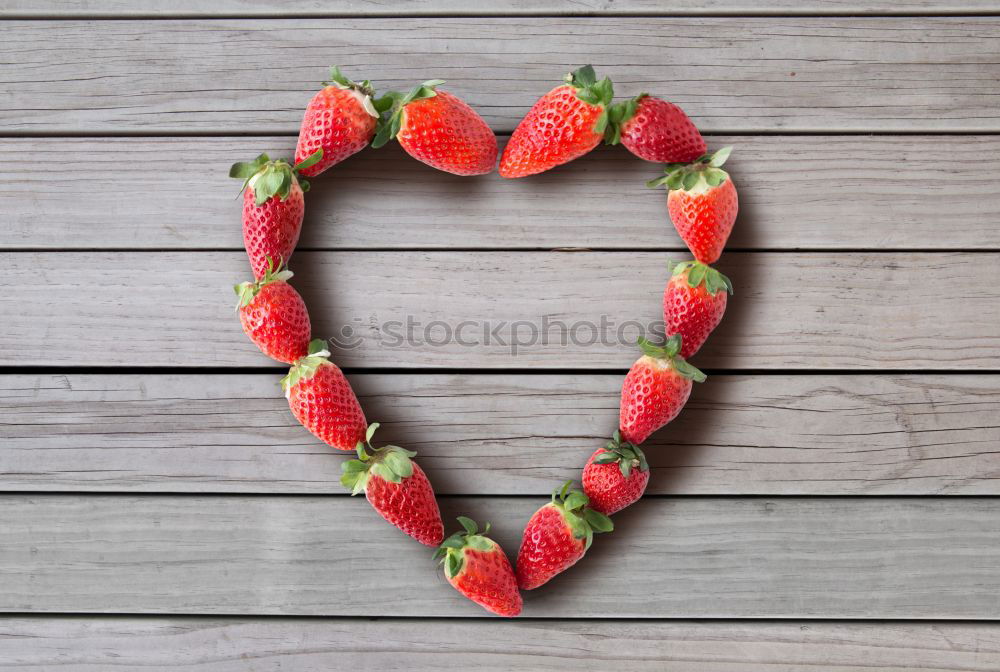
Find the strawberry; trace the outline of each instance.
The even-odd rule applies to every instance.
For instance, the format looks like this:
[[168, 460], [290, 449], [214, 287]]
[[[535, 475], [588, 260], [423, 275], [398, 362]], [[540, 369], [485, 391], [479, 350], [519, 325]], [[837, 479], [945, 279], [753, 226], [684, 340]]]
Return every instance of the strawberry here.
[[498, 152], [497, 140], [494, 133], [480, 115], [461, 99], [447, 92], [435, 90], [444, 80], [428, 80], [404, 95], [394, 91], [385, 95], [394, 101], [390, 114], [382, 120], [372, 144], [376, 149], [396, 137], [404, 150], [419, 161], [445, 172], [465, 176], [492, 173]]
[[524, 590], [530, 590], [540, 586], [581, 559], [590, 546], [595, 532], [607, 532], [613, 530], [613, 523], [606, 515], [588, 507], [589, 499], [583, 492], [576, 490], [570, 491], [571, 480], [553, 492], [552, 500], [536, 511], [529, 520], [525, 528], [517, 560], [516, 572], [519, 587]]
[[682, 346], [679, 353], [686, 360], [694, 355], [721, 321], [727, 305], [727, 296], [733, 292], [732, 285], [727, 277], [713, 268], [696, 261], [688, 261], [675, 264], [667, 284], [663, 296], [665, 334], [679, 334], [682, 338]]
[[728, 174], [721, 168], [731, 152], [732, 147], [725, 147], [712, 154], [704, 155], [691, 164], [668, 164], [665, 168], [665, 176], [647, 183], [650, 188], [665, 184], [668, 189], [668, 208], [669, 216], [680, 236], [697, 260], [705, 264], [715, 263], [719, 258], [735, 222], [738, 209], [738, 198], [736, 190]]
[[304, 427], [325, 443], [340, 450], [350, 451], [355, 450], [365, 437], [367, 425], [360, 405], [349, 383], [340, 369], [326, 358], [331, 354], [325, 348], [325, 341], [317, 339], [309, 343], [308, 354], [295, 362], [281, 382], [292, 413]]
[[308, 191], [308, 183], [297, 176], [298, 171], [313, 164], [322, 157], [322, 149], [300, 163], [293, 166], [282, 160], [270, 160], [267, 154], [262, 154], [252, 161], [233, 164], [228, 175], [244, 180], [243, 233], [245, 247], [256, 279], [262, 278], [274, 260], [280, 264], [287, 264], [298, 240], [304, 215], [304, 191]]
[[612, 515], [639, 500], [644, 492], [649, 480], [649, 468], [645, 457], [640, 448], [621, 439], [620, 432], [616, 430], [611, 441], [593, 453], [584, 469], [582, 477], [583, 492], [590, 498], [590, 508], [607, 515]]
[[317, 162], [302, 169], [302, 174], [308, 177], [314, 177], [364, 148], [374, 136], [379, 113], [372, 99], [374, 92], [369, 81], [357, 83], [344, 76], [337, 66], [332, 66], [330, 80], [308, 103], [301, 124], [295, 156], [296, 162], [302, 162], [318, 150], [322, 150], [322, 158]]
[[648, 161], [667, 163], [679, 162], [684, 163], [694, 161], [706, 152], [706, 144], [701, 134], [680, 107], [644, 93], [630, 100], [616, 104], [609, 109], [609, 125], [605, 135], [608, 144], [622, 144], [633, 154]]
[[239, 298], [237, 309], [243, 329], [252, 342], [257, 345], [264, 354], [278, 361], [290, 364], [307, 355], [311, 332], [310, 320], [304, 301], [296, 290], [286, 282], [292, 277], [291, 271], [269, 267], [261, 279], [255, 282], [244, 282], [233, 287]]
[[682, 339], [680, 335], [672, 335], [663, 347], [656, 346], [643, 338], [639, 338], [639, 345], [645, 354], [633, 364], [624, 381], [620, 400], [620, 429], [622, 438], [635, 445], [641, 444], [654, 432], [672, 420], [680, 412], [691, 393], [692, 381], [703, 382], [706, 376], [679, 356]]
[[371, 452], [365, 450], [364, 445], [357, 445], [358, 458], [342, 463], [341, 483], [355, 495], [364, 491], [369, 502], [384, 519], [421, 543], [430, 546], [439, 546], [443, 539], [443, 524], [432, 486], [422, 469], [411, 459], [417, 453], [392, 445], [371, 449], [371, 438], [379, 423], [373, 423], [366, 429], [365, 440]]
[[466, 532], [456, 532], [443, 542], [434, 557], [443, 561], [446, 580], [462, 594], [492, 613], [507, 617], [517, 616], [522, 610], [522, 600], [513, 570], [507, 557], [499, 545], [487, 536], [490, 526], [488, 522], [482, 533], [478, 532], [477, 523], [461, 515], [458, 519]]
[[608, 124], [608, 109], [614, 96], [612, 82], [607, 78], [597, 81], [593, 67], [587, 65], [565, 76], [566, 84], [557, 87], [539, 99], [515, 129], [501, 157], [499, 173], [504, 178], [517, 178], [537, 174], [573, 160], [589, 152], [600, 143]]

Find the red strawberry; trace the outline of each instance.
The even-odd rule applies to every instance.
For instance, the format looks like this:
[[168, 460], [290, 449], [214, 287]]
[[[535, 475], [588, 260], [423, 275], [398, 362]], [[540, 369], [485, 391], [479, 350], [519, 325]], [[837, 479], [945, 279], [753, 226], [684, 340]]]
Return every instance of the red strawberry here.
[[466, 530], [454, 534], [444, 541], [433, 557], [443, 559], [445, 577], [459, 592], [492, 613], [507, 617], [517, 616], [522, 610], [522, 600], [514, 573], [507, 557], [500, 546], [486, 535], [490, 528], [488, 523], [480, 535], [476, 522], [461, 515], [459, 521]]
[[591, 545], [594, 532], [607, 532], [613, 530], [613, 523], [607, 516], [589, 507], [589, 498], [582, 492], [577, 490], [569, 491], [571, 481], [567, 481], [561, 488], [554, 491], [551, 502], [538, 509], [529, 520], [525, 528], [517, 560], [517, 578], [519, 587], [525, 591], [539, 587], [580, 560]]
[[321, 157], [322, 149], [295, 167], [282, 160], [271, 161], [266, 153], [259, 155], [254, 161], [237, 163], [231, 167], [229, 176], [244, 179], [243, 234], [245, 247], [256, 279], [261, 279], [275, 259], [279, 264], [287, 264], [298, 240], [304, 215], [304, 191], [308, 190], [308, 183], [296, 177], [299, 170], [310, 165]]
[[645, 94], [641, 94], [635, 98], [615, 105], [609, 111], [609, 127], [606, 135], [608, 144], [622, 144], [635, 155], [648, 161], [666, 163], [694, 161], [706, 152], [706, 144], [701, 134], [681, 108], [669, 102]]
[[503, 178], [516, 178], [537, 174], [578, 158], [595, 148], [604, 136], [608, 121], [608, 108], [613, 97], [613, 86], [608, 78], [597, 81], [593, 67], [587, 65], [565, 76], [566, 84], [555, 88], [540, 98], [518, 125], [506, 146], [500, 161], [499, 172]]
[[243, 329], [253, 343], [257, 345], [264, 354], [278, 361], [290, 364], [307, 355], [311, 331], [310, 321], [307, 309], [300, 295], [287, 281], [293, 273], [280, 267], [275, 271], [269, 268], [261, 279], [255, 282], [244, 282], [233, 287], [239, 297], [238, 311]]
[[672, 420], [681, 410], [689, 397], [692, 387], [692, 381], [703, 382], [706, 376], [677, 355], [681, 348], [681, 336], [674, 334], [663, 347], [656, 346], [640, 337], [639, 344], [645, 354], [633, 364], [623, 383], [620, 405], [620, 435], [627, 441], [635, 445], [641, 444], [654, 432]]
[[[342, 463], [341, 483], [352, 491], [352, 496], [364, 491], [368, 500], [376, 511], [386, 520], [421, 543], [430, 546], [439, 546], [443, 539], [443, 524], [432, 486], [422, 469], [411, 458], [417, 453], [395, 446], [387, 446], [367, 452], [362, 444], [357, 447], [359, 458]], [[367, 427], [365, 439], [371, 449], [370, 440], [379, 423], [373, 423]]]
[[727, 296], [733, 292], [732, 284], [726, 276], [706, 265], [696, 261], [685, 261], [675, 265], [664, 292], [663, 302], [665, 334], [679, 334], [682, 338], [681, 357], [687, 359], [694, 355], [721, 321], [727, 305]]
[[583, 492], [590, 498], [590, 508], [607, 515], [612, 515], [639, 500], [644, 492], [649, 480], [649, 468], [643, 453], [638, 447], [630, 443], [621, 441], [620, 432], [616, 431], [612, 439], [605, 447], [594, 452], [584, 469], [582, 477]]
[[462, 176], [480, 175], [492, 172], [498, 152], [497, 140], [494, 133], [480, 115], [461, 99], [445, 91], [437, 91], [436, 87], [444, 82], [440, 80], [428, 80], [404, 95], [393, 91], [385, 95], [394, 100], [392, 111], [388, 117], [382, 120], [372, 146], [379, 148], [395, 137], [406, 152], [421, 162], [443, 171]]
[[369, 81], [356, 83], [344, 76], [336, 65], [331, 67], [331, 82], [324, 82], [324, 88], [314, 95], [306, 108], [300, 130], [295, 156], [296, 162], [302, 162], [318, 150], [322, 150], [322, 158], [314, 164], [302, 169], [302, 174], [309, 177], [316, 176], [364, 148], [374, 136], [379, 113], [372, 99], [374, 92]]
[[720, 168], [729, 156], [732, 147], [726, 147], [710, 155], [706, 155], [689, 164], [670, 164], [666, 166], [664, 177], [648, 182], [647, 186], [653, 187], [665, 184], [669, 190], [668, 199], [669, 216], [680, 236], [697, 260], [705, 264], [715, 263], [719, 258], [735, 222], [738, 210], [738, 198], [736, 190], [728, 174]]
[[352, 451], [364, 440], [367, 424], [360, 405], [349, 383], [340, 369], [326, 358], [330, 357], [323, 340], [314, 340], [309, 345], [309, 354], [295, 362], [281, 382], [292, 412], [302, 425], [322, 441], [339, 450]]

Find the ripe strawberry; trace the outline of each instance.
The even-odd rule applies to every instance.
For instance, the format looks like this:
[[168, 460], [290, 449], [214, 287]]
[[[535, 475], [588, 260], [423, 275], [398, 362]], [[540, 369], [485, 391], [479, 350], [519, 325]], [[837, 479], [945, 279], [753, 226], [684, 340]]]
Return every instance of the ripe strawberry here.
[[719, 258], [735, 222], [738, 209], [738, 198], [736, 190], [728, 174], [720, 168], [729, 156], [732, 147], [725, 147], [712, 154], [703, 156], [689, 164], [668, 164], [665, 169], [665, 176], [647, 183], [650, 188], [664, 184], [668, 187], [668, 210], [670, 218], [679, 234], [696, 259], [705, 264], [715, 263]]
[[480, 115], [461, 99], [445, 91], [437, 91], [436, 87], [444, 82], [440, 80], [428, 80], [404, 95], [394, 91], [385, 95], [394, 101], [391, 113], [381, 121], [372, 146], [379, 148], [395, 137], [405, 151], [418, 160], [440, 170], [462, 176], [480, 175], [492, 172], [498, 152], [497, 140], [493, 132]]
[[307, 309], [300, 295], [287, 281], [294, 274], [280, 267], [275, 270], [269, 268], [261, 279], [255, 282], [244, 282], [233, 287], [240, 299], [237, 308], [243, 329], [253, 343], [257, 345], [264, 354], [278, 361], [290, 364], [307, 355], [311, 331], [310, 321]]
[[686, 402], [692, 389], [692, 381], [703, 382], [707, 376], [678, 356], [682, 340], [680, 335], [672, 335], [663, 347], [655, 346], [643, 338], [639, 338], [639, 345], [645, 354], [633, 364], [623, 383], [620, 405], [620, 429], [622, 438], [635, 445], [641, 444], [654, 432], [675, 418]]
[[582, 477], [583, 492], [589, 497], [591, 509], [607, 515], [612, 515], [639, 500], [644, 492], [650, 476], [647, 461], [641, 449], [630, 443], [621, 441], [620, 431], [616, 431], [605, 447], [594, 452], [584, 469]]
[[327, 359], [330, 354], [323, 340], [314, 340], [309, 344], [308, 355], [295, 362], [281, 382], [292, 413], [300, 423], [322, 441], [335, 448], [347, 451], [355, 450], [365, 437], [367, 424], [360, 405], [349, 383], [340, 369]]
[[364, 148], [374, 136], [379, 113], [372, 99], [374, 92], [369, 81], [357, 83], [344, 76], [336, 65], [331, 67], [331, 82], [324, 82], [324, 87], [311, 100], [306, 108], [300, 130], [295, 156], [296, 162], [302, 162], [318, 150], [322, 150], [322, 158], [314, 164], [302, 169], [302, 174], [308, 177], [314, 177]]
[[298, 240], [304, 215], [304, 191], [308, 191], [308, 182], [297, 177], [298, 171], [313, 164], [322, 157], [322, 149], [294, 167], [282, 160], [270, 160], [267, 154], [262, 154], [252, 161], [233, 164], [228, 175], [244, 180], [243, 233], [245, 247], [256, 279], [262, 278], [274, 260], [280, 264], [287, 264]]
[[365, 450], [363, 444], [356, 447], [359, 458], [343, 462], [341, 483], [355, 495], [363, 491], [374, 509], [386, 520], [421, 543], [430, 546], [439, 546], [443, 539], [443, 524], [432, 486], [422, 469], [411, 458], [417, 453], [392, 445], [371, 449], [371, 437], [379, 424], [373, 423], [367, 427], [365, 438], [371, 452]]
[[551, 501], [536, 511], [529, 520], [525, 528], [517, 560], [516, 572], [519, 587], [524, 590], [530, 590], [540, 586], [581, 559], [590, 546], [594, 532], [607, 532], [613, 530], [613, 523], [606, 515], [588, 507], [589, 499], [583, 492], [576, 490], [570, 491], [571, 480], [553, 492]]
[[615, 105], [609, 110], [609, 125], [606, 135], [607, 143], [612, 145], [620, 143], [635, 155], [648, 161], [671, 163], [676, 162], [687, 163], [695, 160], [706, 152], [706, 144], [701, 134], [680, 107], [644, 93], [632, 99]]
[[679, 334], [682, 338], [682, 346], [679, 353], [682, 358], [687, 359], [694, 355], [721, 321], [727, 305], [727, 296], [733, 292], [732, 284], [726, 276], [706, 265], [696, 261], [678, 262], [673, 268], [671, 277], [666, 284], [663, 299], [665, 334]]
[[489, 522], [480, 535], [476, 522], [461, 515], [458, 519], [466, 531], [455, 533], [443, 542], [434, 557], [443, 560], [445, 577], [459, 592], [492, 613], [507, 617], [517, 616], [522, 610], [522, 600], [510, 562], [500, 546], [486, 535], [490, 528]]
[[593, 67], [587, 65], [565, 76], [566, 84], [555, 88], [540, 98], [515, 129], [501, 157], [499, 172], [503, 178], [516, 178], [537, 174], [573, 160], [589, 152], [601, 142], [608, 124], [608, 109], [614, 96], [612, 82], [607, 78], [597, 81]]

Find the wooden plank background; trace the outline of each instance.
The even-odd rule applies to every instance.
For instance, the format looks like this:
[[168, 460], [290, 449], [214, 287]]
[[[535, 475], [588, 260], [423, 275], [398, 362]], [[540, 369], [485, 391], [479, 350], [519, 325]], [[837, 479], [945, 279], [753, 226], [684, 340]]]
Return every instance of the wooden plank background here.
[[[458, 3], [451, 0], [310, 2], [51, 0], [0, 5], [0, 264], [0, 670], [199, 670], [439, 669], [463, 659], [484, 670], [607, 669], [729, 672], [987, 670], [1000, 668], [1000, 510], [1000, 265], [999, 131], [1000, 7], [995, 1], [862, 3], [853, 0], [753, 3], [740, 0]], [[290, 155], [302, 108], [332, 62], [384, 89], [436, 76], [477, 108], [504, 142], [524, 111], [567, 70], [588, 61], [614, 78], [620, 97], [648, 89], [683, 105], [714, 146], [736, 145], [730, 167], [741, 193], [740, 219], [720, 267], [737, 285], [725, 322], [693, 361], [710, 372], [679, 419], [650, 440], [650, 496], [621, 515], [579, 566], [526, 598], [525, 621], [494, 621], [447, 586], [432, 560], [337, 483], [341, 459], [296, 425], [276, 387], [280, 369], [248, 345], [233, 315], [231, 285], [247, 277], [231, 163], [263, 152]], [[348, 324], [358, 345], [334, 348], [383, 438], [416, 449], [438, 492], [444, 514], [490, 519], [511, 555], [528, 515], [614, 429], [621, 376], [635, 355], [632, 330], [617, 338], [616, 326], [634, 318], [655, 329], [667, 260], [684, 252], [664, 213], [664, 193], [644, 189], [658, 168], [611, 147], [532, 180], [463, 179], [437, 173], [392, 148], [364, 152], [314, 182], [293, 281], [309, 302], [316, 336], [335, 337]], [[391, 343], [391, 320], [429, 322], [555, 320], [547, 345]], [[565, 329], [603, 317], [605, 343], [561, 342]]]
[[[291, 259], [299, 277], [291, 279], [311, 308], [313, 335], [333, 339], [338, 363], [350, 367], [427, 367], [583, 369], [626, 369], [636, 357], [635, 339], [642, 333], [653, 334], [662, 320], [662, 288], [668, 276], [668, 254], [643, 252], [355, 252], [299, 252]], [[722, 325], [692, 362], [707, 368], [934, 369], [996, 370], [1000, 361], [1000, 337], [995, 312], [1000, 300], [1000, 266], [994, 253], [729, 253], [718, 265], [739, 289]], [[0, 342], [0, 364], [43, 365], [229, 367], [274, 365], [247, 340], [234, 316], [233, 284], [250, 276], [244, 252], [86, 252], [0, 253], [0, 292], [8, 297], [10, 310]]]
[[[994, 498], [880, 498], [877, 503], [855, 498], [650, 498], [616, 515], [615, 536], [598, 537], [582, 563], [552, 581], [546, 589], [525, 593], [525, 617], [652, 618], [853, 618], [991, 619], [1000, 607], [1000, 502]], [[311, 615], [332, 616], [491, 617], [448, 585], [430, 551], [383, 522], [363, 500], [346, 497], [149, 496], [13, 495], [0, 499], [6, 522], [0, 532], [0, 610], [22, 612]], [[515, 555], [525, 521], [548, 497], [441, 497], [439, 501], [444, 517], [463, 515], [494, 522], [493, 538]]]
[[[711, 147], [737, 147], [727, 166], [740, 180], [740, 220], [726, 248], [730, 250], [1000, 250], [1000, 213], [993, 176], [1000, 170], [1000, 141], [991, 135], [895, 136], [780, 136], [708, 136]], [[685, 250], [665, 215], [665, 192], [643, 186], [660, 172], [655, 164], [640, 161], [621, 148], [600, 147], [586, 159], [522, 182], [493, 175], [469, 179], [447, 175], [409, 159], [396, 145], [362, 153], [313, 184], [299, 249], [548, 249], [559, 248]], [[78, 249], [243, 250], [240, 228], [214, 224], [231, 220], [238, 183], [221, 179], [233, 161], [264, 151], [275, 157], [292, 155], [296, 138], [267, 136], [259, 138], [0, 138], [0, 207], [11, 219], [0, 233], [0, 249]], [[115, 172], [115, 199], [93, 185], [91, 176], [93, 170]], [[40, 174], [33, 170], [38, 154], [59, 156], [58, 164]], [[26, 199], [21, 195], [45, 190], [51, 197]], [[198, 156], [198, 170], [191, 170], [191, 156]], [[538, 198], [539, 190], [559, 198]]]
[[995, 57], [999, 18], [909, 18], [905, 19], [783, 18], [480, 18], [432, 19], [163, 20], [151, 25], [146, 21], [9, 21], [3, 31], [10, 59], [0, 67], [9, 98], [0, 112], [0, 133], [195, 132], [296, 133], [304, 104], [335, 62], [350, 75], [369, 78], [380, 87], [408, 88], [433, 74], [474, 106], [497, 132], [510, 132], [536, 99], [576, 64], [592, 62], [613, 79], [620, 95], [659, 91], [684, 107], [704, 131], [895, 132], [939, 131], [990, 132], [1000, 131], [1000, 117], [994, 95], [1000, 64]]
[[[109, 664], [140, 662], [151, 669], [190, 672], [285, 672], [290, 669], [323, 670], [335, 668], [434, 671], [453, 665], [460, 653], [469, 658], [469, 642], [477, 642], [477, 669], [494, 672], [523, 669], [602, 672], [620, 661], [627, 649], [629, 672], [661, 672], [665, 667], [680, 672], [787, 672], [791, 669], [815, 669], [851, 672], [925, 670], [933, 672], [994, 672], [1000, 662], [1000, 642], [993, 627], [979, 623], [910, 623], [864, 624], [815, 622], [690, 622], [526, 620], [508, 621], [376, 619], [360, 623], [352, 619], [116, 618], [66, 618], [14, 618], [0, 621], [0, 631], [11, 670], [35, 667], [70, 672], [106, 672]], [[361, 627], [378, 631], [379, 638], [363, 637]]]
[[[921, 375], [870, 376], [817, 374], [753, 376], [720, 375], [696, 389], [682, 416], [649, 440], [647, 452], [653, 473], [647, 493], [682, 495], [854, 495], [1000, 494], [1000, 469], [995, 456], [1000, 433], [996, 411], [1000, 403], [1000, 375], [953, 376]], [[193, 388], [190, 374], [10, 375], [1, 378], [0, 435], [6, 450], [0, 488], [11, 491], [192, 492], [328, 494], [345, 492], [339, 484], [340, 460], [302, 431], [277, 391], [277, 374], [212, 375]], [[546, 495], [554, 484], [572, 477], [617, 420], [620, 374], [533, 375], [487, 374], [366, 374], [351, 376], [369, 419], [383, 421], [379, 439], [417, 450], [437, 492], [445, 494]]]
[[[749, 0], [701, 0], [694, 2], [651, 0], [500, 0], [487, 4], [465, 2], [461, 0], [412, 0], [403, 4], [374, 0], [335, 0], [321, 4], [304, 0], [296, 0], [281, 4], [280, 14], [284, 16], [380, 16], [421, 15], [480, 16], [484, 15], [541, 16], [581, 15], [608, 16], [638, 14], [655, 16], [737, 14], [746, 16], [833, 15], [907, 15], [989, 14], [1000, 11], [996, 0], [901, 0], [863, 3], [856, 0], [773, 0], [766, 3]], [[129, 17], [137, 15], [162, 16], [275, 16], [275, 6], [263, 0], [220, 0], [210, 6], [190, 0], [144, 0], [133, 2], [118, 0], [9, 0], [0, 10], [0, 16], [15, 17], [89, 17], [100, 16]]]

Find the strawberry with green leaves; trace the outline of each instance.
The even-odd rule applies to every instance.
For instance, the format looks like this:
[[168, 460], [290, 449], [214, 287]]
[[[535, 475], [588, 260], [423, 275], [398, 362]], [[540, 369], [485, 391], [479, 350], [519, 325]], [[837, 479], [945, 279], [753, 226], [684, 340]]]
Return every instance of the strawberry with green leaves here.
[[293, 166], [282, 160], [270, 160], [267, 154], [262, 154], [252, 161], [232, 164], [229, 176], [244, 180], [242, 190], [244, 194], [243, 217], [243, 234], [245, 247], [256, 279], [262, 278], [273, 261], [282, 264], [287, 264], [298, 241], [304, 214], [304, 193], [309, 187], [308, 182], [298, 177], [299, 171], [312, 165], [322, 157], [322, 149]]
[[518, 586], [523, 590], [529, 590], [539, 587], [580, 560], [591, 546], [593, 533], [613, 531], [613, 523], [606, 515], [590, 507], [587, 495], [577, 490], [570, 490], [571, 481], [567, 481], [562, 487], [555, 490], [550, 501], [535, 512], [526, 525], [518, 555], [516, 571]]
[[354, 451], [365, 439], [367, 424], [359, 402], [343, 372], [328, 359], [330, 352], [326, 349], [324, 340], [318, 339], [309, 343], [308, 354], [295, 362], [281, 382], [292, 413], [302, 425], [323, 442], [339, 450]]
[[632, 366], [623, 383], [620, 405], [620, 430], [622, 438], [631, 444], [640, 445], [653, 433], [675, 418], [688, 400], [694, 382], [704, 382], [706, 375], [679, 356], [682, 344], [682, 336], [675, 334], [669, 338], [664, 346], [657, 346], [641, 337], [638, 344], [644, 353]]
[[721, 167], [729, 157], [732, 147], [725, 147], [712, 154], [707, 154], [691, 163], [673, 163], [666, 166], [664, 176], [646, 183], [650, 187], [666, 185], [668, 192], [668, 210], [670, 218], [679, 234], [696, 259], [704, 264], [714, 264], [719, 258], [734, 226], [738, 210], [738, 195], [730, 176]]
[[644, 93], [630, 100], [616, 104], [609, 109], [609, 125], [605, 135], [607, 144], [622, 144], [633, 154], [645, 160], [662, 163], [687, 163], [695, 160], [706, 152], [706, 143], [695, 125], [679, 107], [669, 102]]
[[640, 499], [648, 483], [650, 474], [645, 456], [639, 447], [621, 439], [620, 431], [616, 431], [606, 446], [593, 453], [584, 469], [582, 479], [583, 492], [590, 498], [590, 508], [607, 515], [611, 515], [625, 508]]
[[287, 282], [292, 276], [291, 271], [270, 266], [259, 281], [239, 283], [234, 289], [239, 298], [237, 309], [243, 329], [252, 342], [256, 344], [264, 354], [280, 362], [290, 364], [307, 355], [311, 332], [309, 315], [303, 300], [297, 291]]
[[728, 295], [734, 293], [730, 279], [718, 271], [698, 261], [684, 261], [674, 265], [663, 295], [665, 333], [681, 335], [682, 345], [679, 355], [686, 360], [695, 354], [722, 320], [726, 308]]
[[323, 82], [324, 88], [317, 92], [307, 105], [300, 128], [295, 156], [297, 162], [302, 162], [319, 150], [323, 153], [318, 161], [301, 169], [302, 174], [308, 177], [314, 177], [364, 148], [373, 138], [380, 113], [376, 108], [377, 102], [373, 101], [374, 91], [369, 81], [355, 82], [343, 75], [338, 66], [331, 66], [330, 82]]
[[522, 598], [520, 594], [514, 572], [506, 555], [500, 546], [487, 535], [491, 526], [487, 523], [480, 534], [477, 523], [461, 515], [458, 519], [465, 531], [457, 532], [443, 542], [434, 557], [443, 561], [445, 579], [462, 594], [491, 613], [506, 617], [515, 617], [522, 611]]
[[507, 178], [518, 178], [540, 173], [583, 156], [600, 144], [608, 125], [608, 109], [613, 99], [613, 84], [607, 77], [598, 82], [593, 66], [587, 65], [565, 76], [565, 82], [540, 98], [517, 126], [503, 152], [499, 167], [500, 176]]
[[371, 439], [379, 424], [373, 423], [367, 427], [365, 438], [368, 449], [360, 443], [357, 448], [358, 458], [343, 462], [341, 483], [355, 495], [364, 492], [370, 504], [384, 519], [421, 543], [430, 546], [437, 546], [442, 543], [444, 530], [439, 508], [430, 482], [423, 470], [412, 459], [417, 453], [390, 444], [377, 449], [371, 448]]
[[444, 80], [429, 80], [415, 87], [409, 93], [388, 92], [384, 98], [392, 102], [391, 110], [381, 121], [372, 144], [377, 149], [395, 137], [406, 152], [421, 162], [448, 173], [465, 176], [480, 175], [492, 172], [498, 152], [497, 140], [492, 130], [477, 112], [457, 96], [437, 88]]

